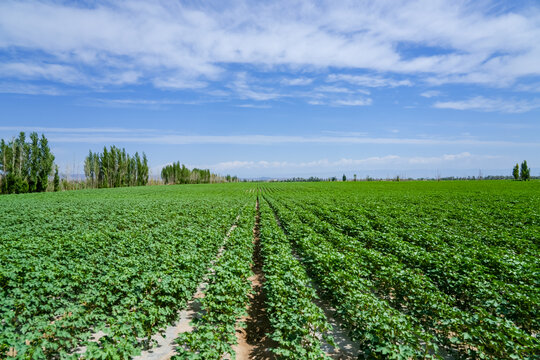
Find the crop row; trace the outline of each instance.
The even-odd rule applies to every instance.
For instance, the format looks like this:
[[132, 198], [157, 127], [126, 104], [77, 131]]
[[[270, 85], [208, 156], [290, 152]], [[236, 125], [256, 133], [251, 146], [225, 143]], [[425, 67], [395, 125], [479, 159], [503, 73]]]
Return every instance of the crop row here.
[[535, 343], [533, 338], [519, 329], [510, 321], [491, 315], [483, 309], [475, 307], [469, 312], [463, 311], [454, 306], [456, 301], [450, 296], [441, 292], [424, 274], [406, 267], [394, 256], [364, 247], [362, 243], [355, 239], [337, 232], [334, 228], [309, 212], [288, 204], [301, 220], [328, 241], [347, 258], [349, 264], [362, 271], [373, 283], [375, 292], [393, 307], [410, 316], [421, 326], [433, 333], [437, 342], [469, 356], [507, 358], [514, 356], [525, 357], [531, 355], [530, 350]]
[[347, 257], [336, 249], [334, 245], [299, 220], [296, 214], [277, 202], [269, 199], [269, 203], [276, 212], [289, 237], [297, 247], [303, 262], [312, 277], [316, 280], [324, 294], [330, 299], [342, 321], [349, 328], [351, 338], [359, 343], [367, 356], [374, 358], [397, 357], [404, 359], [411, 357], [418, 358], [430, 357], [437, 349], [433, 336], [416, 324], [411, 317], [393, 308], [384, 300], [379, 298], [374, 292], [375, 286], [364, 271], [355, 266], [352, 257]]
[[[462, 245], [453, 247], [445, 244], [440, 244], [434, 249], [428, 249], [427, 246], [434, 247], [436, 239], [430, 245], [423, 246], [405, 239], [397, 233], [390, 230], [382, 231], [367, 227], [357, 214], [348, 213], [345, 215], [334, 208], [327, 208], [320, 204], [306, 207], [306, 213], [313, 212], [323, 221], [327, 221], [334, 227], [343, 233], [356, 239], [358, 243], [365, 247], [382, 252], [409, 267], [417, 269], [427, 276], [445, 293], [455, 298], [456, 302], [455, 306], [467, 311], [479, 307], [496, 316], [503, 316], [511, 320], [524, 329], [528, 331], [539, 327], [537, 314], [540, 310], [540, 292], [537, 286], [525, 284], [513, 284], [498, 279], [487, 270], [488, 266], [480, 263], [469, 251], [462, 251]], [[532, 273], [527, 281], [536, 282], [537, 277]]]
[[229, 236], [224, 246], [222, 255], [213, 266], [214, 273], [210, 278], [204, 296], [201, 301], [201, 316], [195, 318], [193, 331], [180, 334], [176, 341], [179, 345], [175, 359], [221, 359], [224, 354], [234, 355], [234, 351], [231, 346], [237, 342], [235, 335], [237, 324], [242, 316], [247, 315], [246, 308], [251, 290], [251, 283], [249, 279], [253, 274], [251, 267], [252, 263], [253, 243], [254, 211], [244, 211], [236, 227]]
[[325, 337], [326, 341], [333, 343], [333, 339], [325, 334], [331, 329], [322, 310], [314, 304], [314, 300], [317, 296], [303, 267], [293, 255], [289, 241], [276, 222], [272, 211], [265, 202], [261, 202], [260, 210], [261, 238], [261, 251], [264, 262], [263, 270], [265, 275], [264, 289], [267, 295], [267, 309], [271, 326], [270, 336], [277, 344], [273, 351], [279, 358], [321, 359], [326, 357], [321, 347], [321, 337]]
[[[124, 191], [104, 191], [57, 194], [53, 197], [42, 194], [29, 195], [22, 198], [9, 197], [3, 198], [0, 225], [3, 230], [0, 236], [0, 353], [21, 358], [77, 358], [86, 347], [86, 358], [117, 357], [126, 358], [139, 352], [142, 347], [150, 345], [150, 336], [161, 330], [176, 318], [178, 309], [183, 308], [192, 295], [222, 243], [224, 235], [247, 198], [217, 192], [201, 199], [199, 194], [178, 194], [165, 187], [156, 194], [146, 189], [132, 190], [127, 197]], [[105, 335], [97, 341], [90, 341], [90, 335], [101, 332]]]

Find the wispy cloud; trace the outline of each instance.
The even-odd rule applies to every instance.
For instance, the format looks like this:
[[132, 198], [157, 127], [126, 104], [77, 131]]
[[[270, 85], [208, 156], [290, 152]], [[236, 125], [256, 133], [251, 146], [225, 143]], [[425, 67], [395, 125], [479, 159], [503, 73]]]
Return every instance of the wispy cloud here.
[[81, 134], [93, 134], [100, 133], [102, 134], [119, 133], [126, 135], [132, 134], [155, 133], [164, 132], [156, 129], [150, 129], [146, 128], [142, 129], [133, 128], [135, 129], [116, 127], [111, 127], [89, 128], [85, 127], [81, 128], [53, 127], [31, 126], [0, 126], [0, 131], [18, 131], [33, 132], [31, 131], [56, 134], [58, 133]]
[[55, 64], [48, 64], [21, 62], [12, 62], [10, 63], [0, 63], [0, 77], [7, 78], [38, 79], [44, 79], [62, 82], [69, 84], [78, 83], [84, 80], [84, 75], [71, 66]]
[[158, 88], [168, 90], [194, 89], [199, 89], [204, 88], [208, 85], [207, 82], [195, 80], [188, 77], [178, 76], [171, 77], [158, 77], [153, 80], [153, 84]]
[[[270, 3], [242, 1], [225, 4], [150, 2], [93, 2], [88, 6], [56, 1], [7, 1], [0, 2], [0, 48], [11, 50], [4, 58], [0, 76], [30, 79], [45, 79], [72, 84], [80, 83], [87, 85], [150, 83], [160, 88], [178, 89], [199, 88], [222, 77], [229, 65], [252, 66], [259, 70], [289, 69], [293, 72], [329, 69], [338, 73], [329, 80], [347, 81], [366, 87], [411, 86], [412, 80], [392, 78], [393, 74], [428, 77], [441, 83], [454, 82], [510, 86], [523, 77], [540, 75], [540, 21], [540, 11], [536, 5], [518, 6], [511, 12], [493, 11], [493, 2], [445, 1], [369, 1], [343, 2], [322, 1], [315, 3], [280, 1]], [[310, 85], [309, 79], [291, 76], [288, 85]], [[23, 55], [30, 53], [31, 62], [17, 62]], [[402, 50], [413, 47], [427, 50], [416, 53]], [[378, 76], [357, 74], [361, 70], [382, 75]]]
[[477, 96], [466, 100], [452, 101], [440, 102], [436, 102], [433, 107], [441, 109], [468, 110], [472, 110], [488, 112], [519, 113], [523, 113], [540, 108], [540, 99], [526, 100], [504, 99], [500, 98], [492, 99], [481, 96]]
[[274, 99], [282, 97], [283, 95], [271, 89], [263, 88], [259, 86], [250, 84], [248, 81], [248, 75], [244, 72], [238, 74], [235, 80], [231, 84], [229, 88], [236, 92], [241, 99], [246, 99], [258, 101], [265, 101]]
[[359, 75], [337, 74], [330, 74], [327, 79], [330, 82], [339, 82], [337, 81], [347, 82], [355, 85], [374, 88], [381, 87], [389, 87], [408, 86], [412, 86], [413, 84], [409, 79], [401, 80], [397, 80], [389, 78], [379, 77], [381, 76]]
[[372, 98], [355, 98], [339, 99], [333, 98], [329, 99], [325, 97], [318, 97], [310, 100], [309, 99], [308, 104], [312, 105], [340, 107], [347, 106], [368, 106], [372, 104]]
[[430, 91], [426, 91], [420, 94], [420, 96], [427, 98], [437, 97], [441, 95], [441, 92], [437, 90], [428, 90]]
[[338, 106], [367, 106], [372, 104], [372, 99], [368, 98], [363, 98], [365, 99], [344, 100], [336, 100], [331, 102], [331, 105]]
[[423, 145], [427, 146], [450, 145], [488, 146], [531, 147], [540, 147], [540, 142], [527, 142], [495, 140], [460, 139], [431, 139], [411, 138], [345, 137], [303, 136], [246, 134], [242, 135], [171, 135], [111, 136], [100, 136], [96, 135], [90, 136], [59, 136], [54, 135], [50, 136], [50, 141], [66, 143], [132, 143], [150, 144], [171, 145], [204, 144], [254, 145], [263, 146], [267, 145], [316, 143], [323, 144], [373, 144], [396, 145]]
[[350, 133], [308, 136], [304, 135], [282, 135], [242, 134], [218, 135], [182, 134], [176, 131], [152, 129], [100, 128], [68, 128], [19, 126], [0, 126], [0, 132], [34, 131], [46, 133], [51, 142], [64, 143], [93, 143], [97, 144], [106, 143], [131, 143], [173, 145], [200, 144], [257, 145], [261, 146], [287, 144], [369, 144], [396, 145], [436, 146], [449, 145], [488, 146], [517, 147], [540, 147], [540, 142], [530, 142], [499, 140], [485, 140], [473, 138], [469, 136], [458, 138], [446, 138], [427, 136], [414, 138], [404, 137], [380, 137], [366, 136], [362, 133]]
[[43, 95], [54, 96], [65, 95], [66, 92], [57, 88], [50, 86], [43, 86], [30, 84], [10, 83], [0, 84], [0, 93], [16, 94], [35, 95]]
[[453, 154], [443, 154], [438, 156], [422, 157], [417, 156], [411, 157], [407, 157], [395, 155], [376, 156], [358, 159], [344, 158], [336, 160], [323, 159], [303, 162], [277, 161], [244, 161], [240, 160], [220, 162], [220, 163], [208, 165], [203, 165], [203, 167], [208, 167], [216, 171], [233, 171], [241, 169], [303, 169], [346, 169], [362, 167], [365, 168], [383, 168], [392, 167], [399, 168], [405, 166], [434, 166], [432, 165], [448, 166], [452, 164], [458, 164], [464, 161], [470, 162], [500, 159], [500, 156], [488, 155], [478, 155], [467, 152]]
[[310, 85], [313, 81], [313, 79], [311, 78], [287, 78], [281, 80], [281, 84], [291, 86], [301, 86]]
[[207, 102], [202, 100], [192, 100], [170, 99], [152, 99], [130, 98], [117, 99], [101, 98], [91, 98], [83, 100], [82, 105], [89, 105], [119, 107], [137, 107], [137, 106], [153, 108], [159, 108], [163, 106], [176, 105], [198, 105]]
[[[315, 88], [314, 91], [319, 92], [342, 93], [353, 93], [353, 90], [350, 89], [345, 87], [331, 86], [319, 86]], [[363, 90], [362, 93], [364, 93]], [[368, 94], [370, 93], [368, 92], [367, 92]]]
[[240, 104], [235, 106], [242, 108], [248, 108], [263, 109], [267, 109], [272, 107], [269, 105], [250, 104], [249, 104]]

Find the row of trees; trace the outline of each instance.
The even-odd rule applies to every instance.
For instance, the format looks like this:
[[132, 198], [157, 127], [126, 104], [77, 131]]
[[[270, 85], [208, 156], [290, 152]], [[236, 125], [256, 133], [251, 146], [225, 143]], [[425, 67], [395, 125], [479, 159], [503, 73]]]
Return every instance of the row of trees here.
[[231, 182], [238, 182], [238, 177], [228, 175], [224, 177], [212, 173], [207, 169], [201, 169], [195, 168], [191, 170], [179, 162], [176, 162], [163, 168], [161, 172], [161, 178], [165, 184], [195, 184], [208, 183]]
[[515, 180], [524, 180], [522, 181], [530, 180], [530, 169], [527, 164], [527, 160], [524, 160], [521, 165], [521, 169], [518, 163], [517, 162], [515, 166], [513, 169], [513, 176]]
[[[36, 132], [32, 132], [29, 137], [30, 141], [26, 142], [26, 133], [20, 132], [19, 137], [13, 139], [7, 143], [3, 138], [0, 142], [0, 187], [3, 194], [17, 193], [38, 192], [46, 191], [49, 185], [49, 177], [52, 173], [54, 160], [54, 156], [51, 152], [48, 143], [48, 141], [43, 134], [40, 139]], [[53, 182], [54, 190], [57, 191], [59, 186], [58, 168], [56, 165], [55, 178]]]
[[130, 156], [124, 149], [120, 149], [115, 146], [111, 146], [109, 150], [105, 146], [102, 153], [94, 153], [90, 151], [84, 162], [84, 169], [86, 178], [87, 186], [94, 188], [108, 188], [130, 186], [140, 186], [148, 184], [149, 172], [147, 157], [143, 151], [142, 159], [137, 151], [134, 156]]

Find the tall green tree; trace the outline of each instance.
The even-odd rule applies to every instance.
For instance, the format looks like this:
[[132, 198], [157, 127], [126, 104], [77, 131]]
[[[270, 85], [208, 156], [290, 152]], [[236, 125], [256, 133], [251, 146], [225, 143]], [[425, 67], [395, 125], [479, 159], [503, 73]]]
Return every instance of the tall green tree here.
[[515, 166], [513, 169], [513, 173], [512, 173], [515, 180], [519, 180], [520, 174], [519, 164], [517, 162]]
[[30, 134], [31, 143], [30, 144], [30, 170], [28, 179], [29, 187], [29, 191], [33, 192], [37, 191], [37, 185], [40, 166], [40, 159], [41, 155], [39, 141], [39, 136], [35, 131]]
[[141, 181], [140, 185], [145, 185], [148, 183], [149, 177], [149, 172], [148, 161], [145, 153], [143, 151], [143, 157], [141, 173]]
[[43, 134], [39, 142], [40, 158], [40, 165], [38, 173], [38, 179], [36, 188], [38, 192], [46, 191], [48, 184], [49, 175], [52, 173], [52, 169], [54, 160], [54, 156], [50, 151], [48, 141]]
[[530, 169], [527, 164], [527, 162], [528, 161], [524, 160], [521, 165], [520, 176], [521, 180], [526, 181], [530, 179]]
[[90, 149], [88, 156], [85, 159], [84, 164], [84, 168], [85, 176], [87, 180], [87, 185], [93, 188], [96, 187], [96, 176], [94, 160], [94, 155]]
[[1, 172], [0, 176], [1, 182], [0, 188], [2, 193], [16, 193], [35, 192], [46, 191], [54, 160], [54, 156], [51, 152], [46, 138], [43, 134], [40, 140], [36, 132], [30, 133], [30, 142], [26, 143], [26, 135], [22, 131], [17, 138], [13, 138], [9, 143], [2, 139], [0, 143], [0, 166]]
[[94, 153], [90, 150], [85, 160], [84, 165], [87, 186], [103, 188], [128, 186], [147, 185], [149, 174], [148, 165], [148, 161], [144, 152], [142, 160], [137, 152], [134, 156], [129, 155], [126, 151], [113, 145], [108, 148], [105, 146], [102, 153]]
[[56, 164], [55, 168], [54, 179], [53, 181], [54, 191], [55, 192], [59, 191], [60, 183], [60, 181], [58, 167]]
[[165, 184], [195, 184], [217, 182], [237, 182], [238, 180], [237, 176], [232, 177], [228, 175], [224, 177], [211, 173], [209, 169], [201, 169], [195, 168], [191, 170], [179, 162], [175, 162], [162, 168], [161, 177]]

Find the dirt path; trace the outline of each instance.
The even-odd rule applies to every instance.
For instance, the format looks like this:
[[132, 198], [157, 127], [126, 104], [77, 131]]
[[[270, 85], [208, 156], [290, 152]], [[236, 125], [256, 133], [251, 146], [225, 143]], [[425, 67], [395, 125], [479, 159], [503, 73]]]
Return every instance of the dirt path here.
[[238, 342], [233, 348], [236, 353], [236, 360], [257, 359], [274, 359], [273, 353], [267, 350], [273, 346], [273, 341], [265, 335], [270, 329], [270, 324], [266, 312], [265, 305], [266, 297], [263, 289], [264, 275], [262, 271], [262, 259], [260, 253], [260, 224], [259, 201], [257, 197], [256, 208], [256, 214], [255, 225], [253, 230], [254, 246], [253, 261], [252, 270], [254, 274], [250, 279], [252, 288], [254, 293], [250, 295], [250, 302], [248, 306], [248, 316], [241, 319], [241, 322], [246, 322], [246, 328], [238, 328], [236, 333]]

